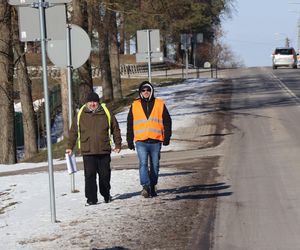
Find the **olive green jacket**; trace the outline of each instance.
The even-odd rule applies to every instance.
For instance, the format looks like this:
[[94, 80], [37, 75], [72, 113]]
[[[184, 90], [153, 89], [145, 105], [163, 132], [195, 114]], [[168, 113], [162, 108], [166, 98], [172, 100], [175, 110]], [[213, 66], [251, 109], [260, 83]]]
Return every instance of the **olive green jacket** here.
[[[81, 146], [80, 150], [82, 155], [105, 154], [111, 153], [111, 148], [109, 134], [109, 125], [107, 116], [104, 111], [100, 105], [100, 109], [94, 113], [86, 108], [82, 111], [80, 118], [80, 138]], [[115, 148], [121, 149], [121, 144], [122, 140], [119, 125], [115, 117], [110, 110], [111, 118], [111, 132], [115, 146]], [[78, 137], [77, 114], [72, 123], [69, 133], [68, 144], [68, 148], [73, 149], [75, 146]]]

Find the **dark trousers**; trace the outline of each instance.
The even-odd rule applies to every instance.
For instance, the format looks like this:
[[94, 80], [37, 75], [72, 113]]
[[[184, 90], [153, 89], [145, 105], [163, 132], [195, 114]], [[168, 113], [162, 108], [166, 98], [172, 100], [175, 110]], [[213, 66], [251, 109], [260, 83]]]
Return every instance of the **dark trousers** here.
[[110, 184], [111, 172], [110, 165], [111, 159], [110, 154], [103, 154], [99, 155], [83, 155], [84, 172], [85, 180], [85, 195], [88, 202], [98, 202], [97, 193], [97, 173], [99, 177], [99, 187], [100, 193], [104, 198], [109, 197], [110, 193], [110, 188], [111, 188]]

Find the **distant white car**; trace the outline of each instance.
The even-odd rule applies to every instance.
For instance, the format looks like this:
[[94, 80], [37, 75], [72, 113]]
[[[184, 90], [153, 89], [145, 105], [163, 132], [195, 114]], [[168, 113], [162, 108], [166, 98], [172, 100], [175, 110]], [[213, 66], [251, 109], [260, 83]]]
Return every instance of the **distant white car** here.
[[297, 55], [293, 47], [281, 47], [280, 48], [276, 48], [273, 54], [272, 55], [272, 61], [273, 69], [277, 69], [277, 67], [288, 67], [297, 68]]

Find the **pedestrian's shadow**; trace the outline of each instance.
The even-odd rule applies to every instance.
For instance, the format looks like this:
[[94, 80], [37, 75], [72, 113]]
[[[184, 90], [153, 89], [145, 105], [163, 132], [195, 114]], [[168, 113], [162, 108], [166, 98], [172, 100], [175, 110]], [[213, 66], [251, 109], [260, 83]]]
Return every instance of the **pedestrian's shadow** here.
[[130, 250], [127, 248], [116, 246], [116, 247], [102, 248], [101, 249], [95, 248], [91, 248], [91, 250]]
[[205, 199], [214, 198], [222, 196], [229, 196], [233, 194], [233, 192], [223, 192], [223, 190], [230, 188], [230, 185], [226, 185], [225, 183], [214, 183], [210, 184], [204, 184], [198, 185], [184, 186], [176, 188], [168, 189], [162, 189], [157, 193], [162, 193], [162, 195], [173, 194], [177, 195], [176, 196], [172, 198], [166, 199], [168, 200], [172, 200], [195, 199]]
[[[113, 197], [113, 200], [122, 199], [120, 200], [124, 199], [128, 199], [136, 196], [140, 196], [141, 195], [141, 191], [137, 192], [125, 193], [124, 194], [116, 195], [117, 196]], [[191, 174], [196, 172], [188, 171], [181, 171], [183, 172], [179, 172], [163, 173], [159, 174], [159, 177], [174, 176], [182, 175], [186, 175]], [[160, 192], [159, 190], [158, 193]]]
[[[228, 196], [232, 195], [233, 192], [220, 192], [223, 190], [230, 188], [230, 185], [226, 185], [223, 182], [221, 183], [203, 184], [199, 185], [195, 185], [185, 186], [167, 189], [160, 189], [157, 191], [158, 195], [168, 200], [172, 200], [193, 199], [202, 199], [215, 198], [221, 196]], [[140, 196], [142, 192], [137, 192], [125, 193], [116, 197], [115, 199], [127, 199], [131, 198], [135, 196]], [[176, 194], [176, 197], [171, 198], [169, 199], [164, 196], [166, 196], [170, 194]]]
[[159, 174], [159, 177], [176, 176], [181, 175], [186, 175], [191, 174], [196, 172], [188, 171], [183, 171], [181, 172], [177, 172], [167, 173], [163, 173]]

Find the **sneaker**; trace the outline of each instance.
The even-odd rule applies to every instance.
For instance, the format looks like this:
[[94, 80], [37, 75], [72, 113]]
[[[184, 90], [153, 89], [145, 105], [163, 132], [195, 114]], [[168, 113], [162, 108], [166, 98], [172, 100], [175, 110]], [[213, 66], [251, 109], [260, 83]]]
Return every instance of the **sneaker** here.
[[151, 195], [152, 197], [156, 197], [157, 195], [157, 189], [156, 185], [151, 185]]
[[86, 206], [96, 205], [97, 203], [98, 202], [87, 201], [85, 205]]
[[143, 191], [142, 189], [141, 195], [145, 198], [149, 198], [149, 195], [150, 191], [148, 186], [143, 186]]
[[109, 195], [108, 197], [104, 197], [105, 204], [106, 203], [110, 203], [112, 201], [112, 197]]

